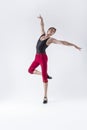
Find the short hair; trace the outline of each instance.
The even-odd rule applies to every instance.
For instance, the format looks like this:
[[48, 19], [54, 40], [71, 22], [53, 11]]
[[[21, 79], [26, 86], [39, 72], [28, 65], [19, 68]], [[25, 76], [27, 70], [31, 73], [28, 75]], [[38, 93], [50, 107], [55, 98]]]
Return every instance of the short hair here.
[[54, 29], [56, 32], [56, 28], [55, 27], [51, 27], [47, 30]]

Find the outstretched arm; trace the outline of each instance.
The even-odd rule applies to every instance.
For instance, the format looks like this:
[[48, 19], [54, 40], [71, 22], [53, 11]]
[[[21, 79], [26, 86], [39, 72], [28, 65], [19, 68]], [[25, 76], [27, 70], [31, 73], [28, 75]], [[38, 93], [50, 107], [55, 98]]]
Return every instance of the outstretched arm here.
[[44, 26], [44, 22], [42, 17], [41, 14], [38, 18], [40, 19], [41, 30], [41, 34], [44, 34], [45, 33]]
[[66, 42], [68, 41], [63, 41], [52, 38], [52, 43], [65, 45], [68, 46], [72, 46], [79, 50], [81, 50], [81, 48], [76, 45], [72, 43]]

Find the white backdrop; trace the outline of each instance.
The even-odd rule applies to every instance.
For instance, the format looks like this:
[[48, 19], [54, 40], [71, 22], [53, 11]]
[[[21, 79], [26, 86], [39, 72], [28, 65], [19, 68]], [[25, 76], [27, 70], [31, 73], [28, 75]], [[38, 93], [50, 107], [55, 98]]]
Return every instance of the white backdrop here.
[[47, 48], [47, 53], [49, 58], [48, 63], [49, 68], [48, 71], [50, 75], [54, 78], [49, 82], [49, 91], [48, 93], [50, 101], [55, 102], [62, 100], [74, 100], [72, 99], [79, 100], [87, 100], [87, 57], [87, 35], [86, 37], [87, 31], [87, 17], [86, 0], [65, 0], [67, 1], [61, 0], [36, 0], [29, 1], [31, 0], [18, 0], [15, 1], [9, 0], [0, 1], [0, 102], [5, 102], [9, 101], [16, 102], [28, 102], [32, 104], [32, 102], [38, 102], [42, 103], [43, 93], [43, 86], [41, 76], [31, 75], [28, 72], [28, 68], [33, 60], [36, 51], [35, 49], [37, 41], [40, 35], [40, 21], [36, 18], [40, 13], [43, 17], [45, 25], [45, 30], [47, 30], [51, 25], [58, 29], [56, 33], [53, 38], [69, 41], [76, 44], [82, 48], [81, 52], [72, 47], [61, 46], [53, 44]]
[[56, 45], [52, 45], [47, 49], [47, 53], [49, 57], [49, 63], [48, 61], [49, 69], [49, 73], [53, 76], [53, 80], [49, 82], [51, 83], [49, 86], [50, 95], [52, 88], [52, 94], [58, 96], [71, 98], [69, 97], [87, 97], [87, 91], [86, 87], [87, 85], [86, 76], [87, 68], [86, 70], [87, 62], [86, 54], [87, 52], [87, 48], [86, 44], [87, 40], [86, 33], [87, 33], [86, 26], [86, 2], [82, 0], [66, 1], [56, 1], [58, 0], [50, 1], [36, 1], [32, 0], [32, 2], [27, 0], [21, 0], [13, 1], [9, 0], [7, 1], [3, 0], [0, 5], [0, 67], [0, 80], [1, 78], [0, 85], [0, 100], [9, 100], [14, 98], [21, 99], [31, 98], [31, 92], [33, 97], [33, 93], [38, 93], [34, 91], [39, 90], [42, 86], [40, 77], [36, 76], [32, 76], [27, 73], [27, 70], [34, 58], [35, 52], [36, 43], [40, 35], [40, 21], [36, 17], [40, 14], [43, 16], [46, 30], [51, 26], [57, 27], [57, 31], [54, 37], [58, 39], [65, 40], [75, 43], [79, 46], [82, 47], [82, 51], [80, 52], [71, 47], [68, 47]]

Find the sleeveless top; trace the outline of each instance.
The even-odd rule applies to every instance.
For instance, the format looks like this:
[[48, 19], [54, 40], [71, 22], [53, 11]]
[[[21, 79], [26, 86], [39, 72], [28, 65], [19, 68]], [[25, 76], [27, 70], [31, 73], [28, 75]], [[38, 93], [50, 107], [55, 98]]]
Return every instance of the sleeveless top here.
[[40, 39], [42, 35], [43, 36], [46, 34], [42, 34], [39, 39], [36, 46], [36, 53], [47, 53], [45, 51], [48, 46], [47, 44], [46, 46], [46, 43], [49, 38], [46, 39], [41, 41]]

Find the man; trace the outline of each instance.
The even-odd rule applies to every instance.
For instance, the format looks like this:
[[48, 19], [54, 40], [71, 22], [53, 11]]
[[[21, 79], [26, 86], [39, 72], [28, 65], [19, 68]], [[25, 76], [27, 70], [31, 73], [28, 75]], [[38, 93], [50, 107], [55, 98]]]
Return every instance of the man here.
[[[52, 27], [50, 27], [47, 31], [47, 33], [45, 32], [44, 27], [44, 22], [42, 16], [37, 17], [40, 19], [41, 31], [41, 35], [37, 43], [36, 48], [36, 55], [34, 60], [28, 70], [29, 73], [33, 74], [42, 75], [43, 82], [44, 88], [44, 96], [43, 103], [47, 103], [48, 101], [47, 96], [48, 80], [49, 79], [53, 78], [51, 77], [47, 74], [47, 64], [48, 58], [46, 54], [46, 51], [45, 51], [48, 46], [53, 43], [57, 44], [61, 44], [63, 45], [75, 47], [76, 49], [81, 50], [81, 48], [74, 44], [70, 43], [66, 41], [57, 40], [57, 39], [50, 37], [56, 32], [56, 28]], [[41, 65], [41, 72], [35, 69], [40, 65]]]

